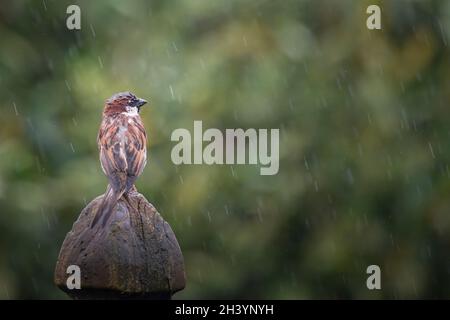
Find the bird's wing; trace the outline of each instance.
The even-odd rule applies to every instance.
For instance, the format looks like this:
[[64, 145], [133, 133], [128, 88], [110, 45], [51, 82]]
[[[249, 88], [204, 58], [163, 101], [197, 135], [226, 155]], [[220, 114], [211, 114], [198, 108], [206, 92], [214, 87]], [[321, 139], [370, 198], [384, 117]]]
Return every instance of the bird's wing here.
[[110, 121], [104, 121], [100, 128], [98, 136], [98, 145], [100, 153], [100, 160], [103, 171], [107, 175], [114, 190], [121, 190], [125, 188], [125, 183], [122, 173], [126, 173], [128, 168], [125, 143], [126, 139], [126, 126], [124, 126], [123, 119], [117, 118]]
[[128, 168], [127, 171], [129, 177], [133, 180], [131, 183], [134, 183], [134, 181], [142, 172], [146, 164], [146, 147], [147, 139], [145, 130], [141, 121], [139, 117], [133, 117], [128, 120], [128, 142], [125, 147]]

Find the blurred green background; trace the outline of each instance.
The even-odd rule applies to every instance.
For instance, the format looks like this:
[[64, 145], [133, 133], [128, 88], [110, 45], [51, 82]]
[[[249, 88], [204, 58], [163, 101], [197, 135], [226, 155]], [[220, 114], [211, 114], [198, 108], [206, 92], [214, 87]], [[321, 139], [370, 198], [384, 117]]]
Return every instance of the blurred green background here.
[[[85, 204], [104, 192], [107, 181], [99, 165], [96, 137], [104, 101], [115, 92], [129, 90], [152, 103], [141, 112], [149, 137], [149, 163], [136, 185], [174, 229], [185, 257], [188, 286], [174, 298], [273, 298], [277, 299], [338, 298], [450, 298], [450, 49], [450, 1], [361, 1], [357, 0], [299, 1], [72, 1], [38, 0], [34, 1], [1, 1], [0, 17], [0, 298], [67, 298], [53, 284], [53, 271], [61, 243]], [[193, 129], [193, 120], [202, 120], [204, 128], [280, 128], [280, 172], [274, 176], [259, 176], [259, 166], [173, 165], [170, 158], [172, 131], [177, 128]], [[366, 7], [374, 3], [382, 6], [382, 31], [369, 31], [366, 27]], [[382, 267], [382, 290], [369, 291], [366, 287], [366, 268], [373, 263]], [[66, 7], [78, 3], [82, 15], [80, 32], [66, 29]]]

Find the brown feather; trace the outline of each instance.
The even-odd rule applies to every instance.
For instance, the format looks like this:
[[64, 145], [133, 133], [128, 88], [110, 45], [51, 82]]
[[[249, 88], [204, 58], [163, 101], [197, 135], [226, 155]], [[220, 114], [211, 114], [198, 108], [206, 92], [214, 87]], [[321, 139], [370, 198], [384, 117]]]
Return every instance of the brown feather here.
[[147, 136], [142, 122], [138, 113], [130, 113], [127, 105], [131, 99], [136, 97], [131, 97], [126, 93], [117, 95], [115, 99], [111, 98], [106, 103], [97, 139], [102, 169], [108, 178], [110, 187], [104, 198], [104, 203], [99, 209], [96, 217], [94, 218], [92, 226], [96, 224], [100, 216], [104, 215], [103, 224], [105, 224], [111, 213], [104, 210], [112, 211], [117, 201], [132, 188], [136, 180], [142, 172], [146, 164], [146, 158], [147, 154], [146, 150]]

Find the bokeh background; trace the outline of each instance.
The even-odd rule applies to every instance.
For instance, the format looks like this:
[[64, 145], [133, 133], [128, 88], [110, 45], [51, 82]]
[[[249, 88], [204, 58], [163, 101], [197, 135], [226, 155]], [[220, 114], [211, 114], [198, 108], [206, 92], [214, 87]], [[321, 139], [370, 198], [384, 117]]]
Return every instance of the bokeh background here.
[[[149, 164], [136, 185], [173, 227], [185, 257], [188, 286], [174, 298], [263, 298], [286, 299], [334, 298], [450, 298], [450, 1], [362, 1], [358, 0], [210, 1], [72, 1], [40, 0], [32, 1], [1, 1], [0, 17], [0, 298], [68, 298], [53, 285], [53, 271], [61, 243], [85, 204], [105, 191], [107, 181], [99, 165], [96, 137], [104, 100], [116, 92], [128, 90], [152, 102], [142, 113], [149, 137]], [[170, 158], [172, 131], [177, 128], [193, 128], [193, 120], [202, 120], [204, 128], [280, 128], [280, 172], [274, 176], [260, 176], [258, 166], [173, 165]], [[382, 31], [369, 31], [366, 27], [366, 7], [372, 3], [382, 6]], [[369, 291], [366, 287], [366, 268], [373, 263], [382, 267], [382, 290]], [[80, 32], [66, 29], [66, 7], [78, 3], [82, 16]]]

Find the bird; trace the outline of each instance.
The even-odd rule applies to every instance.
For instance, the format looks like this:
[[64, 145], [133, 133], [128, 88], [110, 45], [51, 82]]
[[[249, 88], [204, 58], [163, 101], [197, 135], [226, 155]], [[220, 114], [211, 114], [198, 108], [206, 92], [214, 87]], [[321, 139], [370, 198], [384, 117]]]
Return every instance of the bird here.
[[134, 186], [135, 181], [142, 173], [147, 162], [147, 135], [143, 123], [139, 114], [142, 106], [146, 104], [146, 100], [137, 97], [132, 93], [128, 91], [115, 94], [106, 100], [103, 111], [101, 124], [98, 132], [97, 141], [101, 166], [104, 173], [107, 177], [109, 181], [107, 188], [100, 205], [91, 224], [91, 228], [95, 227], [101, 220], [101, 225], [104, 229], [119, 199], [130, 191]]

